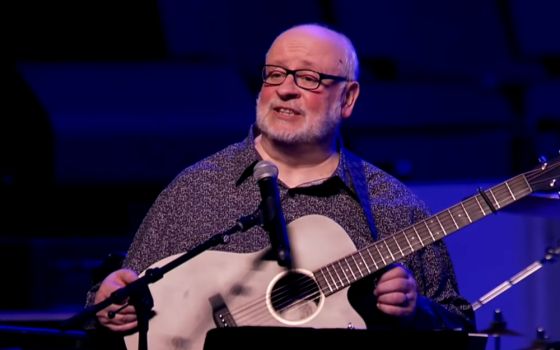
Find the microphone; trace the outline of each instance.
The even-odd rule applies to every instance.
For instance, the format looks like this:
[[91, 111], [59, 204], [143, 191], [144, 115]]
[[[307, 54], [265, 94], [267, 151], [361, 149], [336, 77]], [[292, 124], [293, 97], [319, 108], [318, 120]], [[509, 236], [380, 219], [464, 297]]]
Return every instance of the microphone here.
[[257, 181], [259, 186], [262, 199], [261, 203], [262, 215], [262, 223], [264, 228], [269, 234], [272, 250], [276, 257], [278, 264], [288, 268], [292, 268], [292, 260], [289, 242], [285, 220], [281, 205], [277, 181], [278, 169], [271, 161], [263, 160], [254, 165], [253, 176]]

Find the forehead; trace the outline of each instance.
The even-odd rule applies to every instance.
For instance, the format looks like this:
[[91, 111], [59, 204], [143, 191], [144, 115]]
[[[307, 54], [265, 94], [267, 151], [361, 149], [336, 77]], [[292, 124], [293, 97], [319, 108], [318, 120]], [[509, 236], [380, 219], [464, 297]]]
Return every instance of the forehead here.
[[300, 28], [287, 31], [279, 36], [273, 43], [267, 54], [267, 63], [282, 65], [292, 69], [308, 68], [331, 72], [338, 72], [344, 61], [343, 59], [345, 50], [342, 41], [333, 33], [319, 29]]

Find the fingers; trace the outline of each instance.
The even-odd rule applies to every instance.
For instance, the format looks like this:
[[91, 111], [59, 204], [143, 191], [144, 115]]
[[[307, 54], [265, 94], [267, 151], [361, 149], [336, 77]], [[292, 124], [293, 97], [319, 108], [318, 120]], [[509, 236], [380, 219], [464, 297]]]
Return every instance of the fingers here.
[[114, 291], [127, 285], [131, 283], [138, 278], [137, 274], [134, 271], [126, 269], [121, 269], [111, 273], [104, 279], [96, 293], [94, 301], [98, 303], [104, 300], [110, 296]]
[[384, 313], [396, 316], [406, 316], [412, 314], [415, 310], [417, 298], [417, 289], [416, 282], [408, 270], [401, 266], [397, 266], [389, 270], [381, 276], [375, 289], [374, 294], [377, 298], [377, 307]]
[[[121, 304], [112, 304], [106, 308], [100, 311], [96, 315], [100, 324], [114, 331], [127, 331], [137, 327], [137, 319], [136, 312], [133, 306], [127, 305], [126, 300]], [[101, 284], [95, 296], [95, 303], [98, 303], [110, 297], [113, 292], [133, 282], [138, 278], [137, 274], [133, 271], [125, 269], [121, 269], [112, 273], [105, 278]]]
[[134, 307], [129, 305], [125, 306], [113, 304], [97, 313], [96, 315], [100, 324], [112, 330], [117, 331], [124, 331], [129, 330], [137, 326], [137, 316]]
[[111, 330], [116, 331], [127, 331], [133, 329], [137, 326], [137, 320], [136, 315], [122, 315], [117, 313], [112, 319], [107, 316], [107, 311], [102, 314], [98, 314], [98, 319], [101, 324]]
[[377, 307], [381, 311], [387, 314], [395, 316], [408, 316], [413, 314], [416, 306], [416, 296], [410, 296], [405, 293], [390, 293], [393, 295], [389, 296], [394, 300], [401, 300], [401, 302], [386, 302], [387, 298], [382, 300], [378, 299]]
[[[416, 293], [417, 288], [415, 280], [411, 273], [402, 266], [398, 265], [384, 273], [380, 278], [378, 282], [374, 291], [374, 295], [379, 297], [385, 294], [396, 292], [409, 293]], [[399, 303], [402, 302], [398, 300], [395, 302]]]
[[378, 282], [379, 283], [390, 280], [400, 278], [408, 278], [413, 276], [411, 274], [403, 265], [399, 264], [395, 264], [393, 268], [391, 268], [382, 274]]

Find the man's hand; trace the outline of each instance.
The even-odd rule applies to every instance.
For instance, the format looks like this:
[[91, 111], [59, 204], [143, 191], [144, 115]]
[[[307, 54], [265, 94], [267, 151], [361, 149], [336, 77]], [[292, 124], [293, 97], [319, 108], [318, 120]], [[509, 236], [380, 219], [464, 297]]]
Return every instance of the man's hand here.
[[412, 315], [415, 311], [417, 300], [417, 287], [415, 279], [410, 272], [401, 265], [397, 265], [386, 272], [380, 277], [373, 294], [377, 297], [377, 306], [379, 310], [389, 315], [403, 317]]
[[[100, 323], [111, 330], [121, 332], [131, 330], [137, 326], [137, 319], [136, 312], [133, 306], [128, 305], [123, 308], [124, 304], [121, 305], [113, 304], [98, 312], [96, 315]], [[120, 269], [108, 275], [101, 284], [95, 296], [94, 300], [96, 304], [108, 298], [114, 291], [127, 285], [138, 279], [138, 275], [134, 271], [127, 269]]]

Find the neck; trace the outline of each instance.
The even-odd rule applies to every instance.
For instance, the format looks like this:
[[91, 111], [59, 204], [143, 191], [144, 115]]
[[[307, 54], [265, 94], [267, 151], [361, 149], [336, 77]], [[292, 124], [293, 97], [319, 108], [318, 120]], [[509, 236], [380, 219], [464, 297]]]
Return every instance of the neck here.
[[255, 138], [255, 147], [257, 151], [263, 159], [269, 160], [276, 164], [279, 170], [278, 178], [287, 186], [291, 188], [329, 177], [333, 174], [338, 165], [339, 157], [335, 140], [326, 144], [302, 144], [294, 145], [280, 144], [261, 135]]

